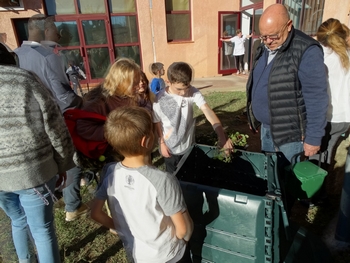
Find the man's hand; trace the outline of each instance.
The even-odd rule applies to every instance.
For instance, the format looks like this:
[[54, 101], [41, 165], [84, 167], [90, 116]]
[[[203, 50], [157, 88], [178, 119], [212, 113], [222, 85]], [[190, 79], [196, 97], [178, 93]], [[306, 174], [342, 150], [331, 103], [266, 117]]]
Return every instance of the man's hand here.
[[305, 156], [309, 156], [309, 157], [314, 155], [320, 150], [320, 146], [316, 146], [310, 145], [306, 143], [304, 143], [304, 150]]

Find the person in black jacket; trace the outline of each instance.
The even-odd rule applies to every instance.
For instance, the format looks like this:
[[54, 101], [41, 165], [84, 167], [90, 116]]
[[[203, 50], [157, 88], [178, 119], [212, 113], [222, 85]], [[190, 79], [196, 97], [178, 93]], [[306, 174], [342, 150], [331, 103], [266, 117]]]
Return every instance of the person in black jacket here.
[[261, 17], [259, 23], [262, 43], [258, 48], [254, 59], [252, 71], [247, 82], [247, 109], [249, 124], [252, 131], [256, 133], [261, 123], [261, 142], [262, 151], [275, 152], [282, 152], [289, 161], [298, 153], [304, 152], [305, 156], [312, 156], [319, 151], [326, 124], [326, 115], [328, 103], [326, 71], [323, 61], [323, 51], [318, 42], [300, 31], [294, 28], [286, 7], [280, 4], [274, 4], [265, 9]]

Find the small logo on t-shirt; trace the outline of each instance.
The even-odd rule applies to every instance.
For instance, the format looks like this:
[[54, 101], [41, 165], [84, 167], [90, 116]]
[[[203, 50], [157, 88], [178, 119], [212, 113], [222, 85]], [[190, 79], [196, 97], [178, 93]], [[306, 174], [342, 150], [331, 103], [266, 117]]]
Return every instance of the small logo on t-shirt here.
[[130, 175], [128, 175], [125, 177], [126, 183], [129, 187], [133, 186], [134, 182], [135, 182], [134, 178]]

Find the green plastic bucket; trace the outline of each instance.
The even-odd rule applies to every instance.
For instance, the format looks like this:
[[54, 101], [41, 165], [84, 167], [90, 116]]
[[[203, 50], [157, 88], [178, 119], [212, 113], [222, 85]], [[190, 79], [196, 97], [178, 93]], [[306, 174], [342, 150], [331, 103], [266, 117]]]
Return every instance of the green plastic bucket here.
[[292, 166], [292, 174], [289, 174], [287, 181], [287, 187], [289, 191], [296, 197], [301, 199], [310, 198], [319, 191], [322, 185], [327, 174], [327, 171], [326, 171], [315, 164], [309, 161], [303, 161], [297, 163]]

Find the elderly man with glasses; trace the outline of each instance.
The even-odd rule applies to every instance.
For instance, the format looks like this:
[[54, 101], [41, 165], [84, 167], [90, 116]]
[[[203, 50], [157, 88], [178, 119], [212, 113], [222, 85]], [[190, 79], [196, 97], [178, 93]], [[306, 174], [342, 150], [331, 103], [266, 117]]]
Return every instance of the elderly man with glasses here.
[[323, 61], [323, 50], [317, 41], [298, 30], [294, 28], [286, 8], [280, 4], [274, 4], [265, 9], [259, 21], [260, 37], [262, 42], [258, 48], [254, 60], [252, 70], [247, 83], [247, 109], [250, 128], [254, 132], [258, 132], [258, 127], [262, 123], [260, 132], [261, 136], [262, 151], [271, 152], [282, 152], [289, 161], [298, 153], [304, 152], [305, 156], [312, 156], [319, 151], [326, 124], [326, 115], [328, 102], [326, 70]]

